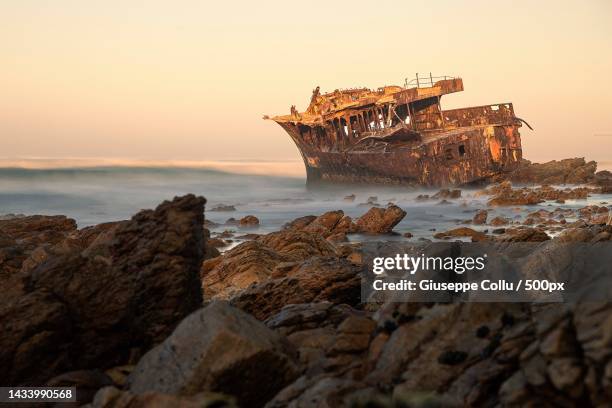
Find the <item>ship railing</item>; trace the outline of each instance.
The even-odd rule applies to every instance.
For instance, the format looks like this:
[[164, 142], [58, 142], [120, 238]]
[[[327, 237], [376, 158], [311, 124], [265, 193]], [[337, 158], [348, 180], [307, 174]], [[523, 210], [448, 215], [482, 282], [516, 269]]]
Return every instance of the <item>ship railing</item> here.
[[431, 72], [428, 74], [422, 74], [416, 73], [415, 78], [409, 81], [408, 78], [405, 78], [404, 88], [414, 88], [414, 87], [418, 88], [433, 87], [435, 83], [441, 80], [445, 80], [454, 79], [454, 77], [450, 76], [433, 76]]

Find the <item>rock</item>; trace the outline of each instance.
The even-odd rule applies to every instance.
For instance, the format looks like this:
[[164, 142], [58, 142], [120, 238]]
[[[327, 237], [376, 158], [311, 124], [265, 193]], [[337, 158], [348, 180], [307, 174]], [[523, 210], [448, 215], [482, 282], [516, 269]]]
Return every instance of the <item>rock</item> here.
[[209, 229], [214, 228], [216, 228], [222, 225], [218, 223], [207, 219], [205, 219], [204, 226], [205, 228]]
[[212, 238], [207, 240], [207, 245], [213, 248], [219, 248], [224, 247], [228, 245], [228, 243], [223, 240], [219, 238]]
[[290, 222], [285, 224], [282, 229], [284, 229], [303, 230], [306, 226], [313, 222], [317, 217], [318, 216], [312, 215], [309, 215], [297, 218]]
[[229, 212], [236, 211], [236, 210], [235, 206], [231, 205], [219, 204], [215, 206], [209, 211], [218, 212]]
[[348, 240], [347, 237], [346, 233], [340, 232], [339, 232], [331, 235], [326, 238], [327, 240], [328, 241], [334, 243], [345, 242]]
[[482, 232], [477, 231], [467, 227], [460, 227], [451, 230], [434, 234], [434, 238], [439, 239], [445, 239], [461, 237], [471, 237], [473, 242], [481, 241], [486, 239], [486, 235]]
[[435, 194], [430, 198], [435, 199], [456, 199], [461, 198], [461, 190], [457, 189], [449, 190], [451, 189], [441, 189]]
[[516, 229], [506, 229], [505, 233], [497, 238], [498, 241], [507, 242], [541, 242], [545, 241], [550, 240], [549, 235], [544, 231], [540, 229], [536, 228], [518, 228]]
[[560, 233], [556, 239], [560, 242], [564, 243], [571, 242], [588, 242], [593, 239], [595, 234], [589, 229], [585, 228], [568, 228]]
[[339, 210], [335, 211], [329, 211], [317, 217], [315, 216], [307, 216], [298, 218], [284, 225], [284, 229], [288, 229], [298, 231], [304, 231], [310, 233], [317, 234], [327, 238], [334, 236], [330, 241], [334, 242], [334, 240], [341, 239], [343, 235], [355, 231], [356, 228], [351, 217], [345, 216], [343, 211]]
[[5, 290], [0, 300], [0, 326], [4, 329], [0, 340], [0, 377], [8, 384], [41, 384], [53, 376], [69, 371], [96, 368], [102, 369], [123, 364], [129, 359], [131, 349], [145, 350], [164, 339], [181, 319], [201, 305], [202, 299], [198, 274], [203, 255], [203, 217], [204, 199], [189, 195], [160, 204], [155, 210], [141, 211], [129, 221], [98, 226], [59, 243], [63, 250], [50, 253], [16, 280], [5, 281]]
[[355, 221], [356, 229], [361, 232], [377, 234], [383, 234], [390, 233], [395, 226], [405, 217], [406, 212], [399, 207], [394, 205], [392, 205], [385, 209], [383, 208], [374, 207], [367, 211], [367, 212]]
[[611, 216], [612, 216], [610, 213], [606, 212], [604, 213], [600, 213], [592, 215], [588, 221], [589, 225], [603, 225], [610, 224]]
[[612, 194], [612, 172], [605, 170], [595, 173], [595, 184], [600, 186], [600, 193], [605, 194]]
[[499, 216], [494, 218], [489, 222], [490, 225], [495, 226], [500, 226], [509, 224], [509, 222], [511, 221], [504, 217]]
[[105, 374], [111, 379], [115, 386], [122, 388], [126, 386], [128, 377], [133, 370], [135, 366], [131, 364], [120, 366], [110, 368], [105, 371]]
[[473, 224], [479, 225], [486, 224], [488, 215], [488, 211], [486, 210], [480, 210], [474, 215], [473, 220], [472, 219]]
[[294, 304], [286, 306], [277, 314], [266, 320], [267, 326], [286, 336], [290, 343], [297, 349], [301, 365], [309, 372], [319, 372], [323, 370], [328, 372], [340, 370], [345, 372], [350, 366], [354, 366], [360, 362], [358, 356], [367, 350], [371, 336], [376, 327], [376, 323], [363, 312], [354, 309], [346, 305], [335, 305], [329, 302]]
[[348, 201], [351, 202], [355, 201], [356, 197], [355, 194], [350, 194], [352, 195], [348, 195], [344, 197], [344, 201]]
[[202, 286], [206, 298], [228, 299], [235, 293], [255, 283], [263, 282], [271, 277], [278, 266], [284, 263], [300, 262], [313, 256], [324, 256], [335, 255], [335, 248], [320, 235], [308, 233], [303, 231], [286, 230], [260, 236], [254, 240], [242, 243], [224, 253], [222, 257], [203, 262], [201, 269]]
[[238, 225], [242, 228], [251, 228], [259, 226], [260, 222], [258, 218], [252, 215], [247, 215], [239, 220]]
[[210, 232], [207, 228], [203, 228], [203, 260], [206, 260], [214, 258], [220, 255], [218, 248], [217, 250], [217, 245], [223, 246], [227, 244], [219, 239], [213, 239], [211, 240], [210, 236]]
[[234, 217], [230, 217], [225, 221], [224, 225], [229, 226], [238, 226], [239, 224], [239, 220], [235, 219]]
[[497, 195], [490, 199], [487, 204], [490, 206], [511, 206], [534, 205], [544, 202], [544, 199], [538, 196], [535, 192], [522, 190], [512, 190], [509, 192], [505, 192]]
[[502, 186], [491, 188], [487, 191], [495, 196], [488, 201], [488, 206], [533, 205], [541, 203], [545, 201], [552, 201], [573, 199], [586, 199], [590, 192], [595, 191], [587, 187], [579, 187], [572, 189], [567, 188], [563, 190], [557, 189], [546, 185], [536, 188], [526, 188], [512, 189], [509, 183]]
[[297, 377], [298, 370], [291, 348], [282, 337], [251, 316], [221, 301], [216, 301], [185, 318], [170, 336], [161, 344], [150, 351], [141, 359], [128, 380], [130, 392], [137, 394], [154, 392], [183, 395], [195, 395], [203, 391], [213, 391], [234, 395], [241, 406], [262, 406], [281, 389]]
[[447, 350], [439, 355], [438, 360], [439, 364], [450, 365], [455, 365], [463, 363], [467, 357], [467, 353], [462, 351], [454, 350]]
[[43, 261], [52, 252], [64, 252], [79, 244], [77, 241], [64, 244], [68, 237], [76, 234], [77, 225], [75, 221], [64, 216], [37, 216], [9, 217], [0, 221], [0, 279], [5, 280], [23, 268], [30, 269], [38, 263]]
[[234, 235], [235, 230], [224, 230], [223, 232], [217, 233], [216, 234], [218, 238], [232, 238]]
[[[474, 333], [482, 326], [488, 326], [491, 335], [501, 332], [500, 316], [505, 310], [520, 309], [519, 305], [483, 304], [474, 303], [452, 304], [438, 304], [428, 307], [405, 303], [403, 304], [388, 304], [395, 309], [392, 315], [397, 315], [398, 327], [393, 331], [381, 350], [372, 371], [367, 374], [366, 382], [370, 384], [395, 384], [394, 395], [426, 390], [433, 392], [443, 392], [449, 397], [463, 402], [482, 384], [487, 384], [486, 376], [493, 378], [500, 375], [499, 366], [494, 359], [485, 367], [478, 367], [478, 375], [472, 367], [483, 358], [482, 351], [492, 342], [487, 338], [476, 337]], [[484, 386], [485, 399], [492, 396], [491, 389]], [[381, 314], [378, 319], [387, 319], [386, 314]], [[470, 406], [484, 406], [472, 402]], [[521, 322], [528, 319], [521, 316]]]
[[[266, 406], [266, 408], [299, 407], [353, 407], [352, 401], [348, 400], [351, 393], [365, 388], [365, 385], [352, 379], [342, 378], [335, 377], [329, 374], [322, 373], [313, 377], [303, 376], [280, 392]], [[371, 395], [374, 391], [371, 389], [367, 389]]]
[[318, 234], [325, 236], [329, 236], [334, 230], [336, 226], [344, 216], [344, 212], [340, 210], [334, 211], [327, 212], [316, 218], [306, 226], [302, 229], [305, 231]]
[[285, 305], [327, 301], [337, 304], [345, 303], [349, 305], [356, 305], [360, 303], [360, 267], [342, 258], [330, 257], [316, 257], [308, 260], [281, 278], [271, 279], [252, 286], [235, 295], [230, 301], [233, 305], [253, 315], [260, 320], [264, 320], [280, 311]]
[[303, 231], [281, 231], [264, 235], [257, 239], [257, 241], [284, 255], [289, 256], [292, 261], [302, 261], [314, 256], [327, 256], [336, 255], [335, 247], [332, 245], [321, 236]]
[[223, 256], [206, 261], [202, 265], [201, 272], [202, 286], [205, 297], [209, 299], [215, 298], [228, 299], [233, 293], [245, 288], [254, 283], [264, 281], [268, 279], [277, 265], [282, 262], [289, 262], [291, 258], [275, 251], [254, 239], [241, 244], [225, 252]]
[[414, 235], [413, 234], [409, 232], [406, 232], [402, 235], [406, 238], [412, 238]]
[[597, 168], [597, 163], [593, 161], [587, 163], [584, 158], [572, 158], [558, 161], [554, 160], [546, 163], [534, 163], [524, 160], [519, 168], [507, 177], [514, 182], [521, 183], [562, 184], [580, 184], [589, 183], [595, 180], [595, 172]]
[[212, 393], [201, 393], [189, 396], [183, 396], [151, 392], [140, 394], [134, 394], [128, 391], [122, 391], [114, 387], [107, 387], [100, 390], [96, 395], [94, 400], [91, 405], [92, 408], [173, 408], [177, 407], [186, 408], [238, 408], [234, 398], [222, 394]]

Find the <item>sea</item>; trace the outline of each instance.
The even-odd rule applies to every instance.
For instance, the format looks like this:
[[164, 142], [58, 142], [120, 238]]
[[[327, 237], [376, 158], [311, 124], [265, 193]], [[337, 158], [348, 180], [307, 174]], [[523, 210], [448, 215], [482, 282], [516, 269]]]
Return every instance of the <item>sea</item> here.
[[[261, 226], [248, 232], [263, 233], [279, 230], [287, 222], [304, 215], [319, 215], [330, 210], [343, 210], [348, 216], [357, 217], [365, 213], [373, 201], [382, 207], [392, 202], [404, 209], [408, 214], [395, 229], [397, 239], [401, 239], [401, 234], [409, 232], [416, 238], [431, 238], [435, 232], [451, 229], [472, 218], [475, 212], [486, 207], [486, 197], [476, 195], [478, 189], [462, 189], [462, 198], [454, 200], [417, 200], [417, 196], [425, 194], [433, 195], [438, 191], [405, 187], [334, 185], [315, 188], [307, 187], [301, 162], [228, 162], [178, 163], [174, 162], [102, 163], [62, 162], [61, 166], [38, 161], [33, 163], [20, 161], [0, 168], [0, 217], [12, 214], [35, 215], [65, 215], [76, 220], [80, 228], [104, 222], [128, 219], [139, 210], [155, 207], [164, 200], [190, 193], [203, 196], [207, 199], [205, 217], [221, 225], [213, 229], [213, 233], [236, 228], [224, 224], [230, 218], [238, 219], [249, 214], [259, 218]], [[608, 205], [612, 203], [612, 195], [594, 194], [586, 200], [568, 200], [565, 204], [547, 203], [526, 207], [495, 208], [491, 210], [490, 217], [501, 215], [517, 221], [525, 218], [528, 213], [543, 208], [549, 210], [560, 207], [577, 209], [589, 204]], [[218, 205], [232, 205], [236, 211], [213, 211]], [[368, 240], [367, 236], [351, 236], [351, 240]], [[345, 198], [350, 195], [356, 195], [353, 201]], [[474, 228], [486, 229], [487, 225]], [[384, 239], [394, 239], [393, 235]]]

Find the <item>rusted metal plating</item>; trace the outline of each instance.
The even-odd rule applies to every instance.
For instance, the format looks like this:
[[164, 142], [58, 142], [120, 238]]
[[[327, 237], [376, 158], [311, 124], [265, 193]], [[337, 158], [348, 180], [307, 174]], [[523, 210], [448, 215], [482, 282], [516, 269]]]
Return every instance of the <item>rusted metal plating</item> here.
[[283, 127], [295, 142], [303, 157], [307, 172], [308, 182], [325, 181], [360, 182], [433, 186], [459, 185], [472, 182], [515, 169], [522, 159], [521, 139], [518, 130], [522, 120], [516, 118], [512, 103], [506, 103], [449, 110], [442, 110], [440, 104], [442, 95], [463, 91], [462, 78], [435, 78], [430, 76], [424, 80], [406, 81], [405, 86], [387, 86], [374, 90], [363, 88], [342, 90], [321, 94], [319, 87], [314, 90], [308, 108], [302, 114], [292, 105], [289, 115], [263, 118], [273, 120]]

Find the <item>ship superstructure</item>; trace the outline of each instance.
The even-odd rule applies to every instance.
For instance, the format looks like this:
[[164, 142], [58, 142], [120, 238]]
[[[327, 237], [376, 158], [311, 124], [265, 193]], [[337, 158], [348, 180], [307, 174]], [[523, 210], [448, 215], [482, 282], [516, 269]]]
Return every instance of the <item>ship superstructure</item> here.
[[292, 106], [289, 115], [267, 117], [282, 126], [295, 142], [302, 155], [306, 167], [308, 182], [329, 181], [410, 184], [430, 186], [461, 185], [516, 169], [522, 158], [521, 140], [518, 129], [523, 121], [515, 116], [512, 102], [442, 111], [440, 102], [443, 95], [463, 91], [463, 82], [461, 78], [430, 76], [424, 79], [418, 76], [415, 80], [405, 82], [404, 86], [386, 86], [373, 90], [363, 88], [340, 90], [322, 94], [318, 86], [313, 92], [309, 106], [303, 113]]

